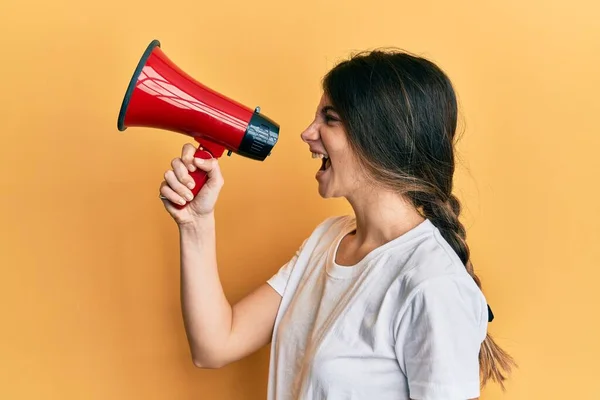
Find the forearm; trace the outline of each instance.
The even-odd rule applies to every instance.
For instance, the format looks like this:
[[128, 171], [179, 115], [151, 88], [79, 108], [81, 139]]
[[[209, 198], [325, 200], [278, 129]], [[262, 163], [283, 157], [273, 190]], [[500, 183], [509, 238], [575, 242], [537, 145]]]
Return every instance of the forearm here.
[[225, 296], [219, 277], [216, 256], [216, 240], [214, 215], [199, 221], [179, 227], [180, 235], [181, 267], [181, 298], [183, 317], [187, 337], [195, 364], [201, 367], [214, 367], [218, 365], [226, 348], [226, 341], [230, 335], [232, 322], [232, 308]]

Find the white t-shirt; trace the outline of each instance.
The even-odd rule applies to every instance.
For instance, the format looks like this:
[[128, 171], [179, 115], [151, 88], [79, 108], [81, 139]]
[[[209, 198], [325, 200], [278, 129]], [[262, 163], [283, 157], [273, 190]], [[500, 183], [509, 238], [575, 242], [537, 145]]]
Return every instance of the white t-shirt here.
[[354, 266], [342, 266], [335, 263], [337, 249], [341, 239], [355, 228], [354, 216], [331, 217], [322, 222], [305, 241], [292, 259], [267, 281], [283, 298], [276, 319], [272, 340], [268, 387], [268, 400], [400, 400], [404, 399], [451, 400], [465, 400], [480, 396], [479, 364], [478, 354], [487, 329], [487, 301], [458, 257], [429, 219], [410, 231], [374, 250]]

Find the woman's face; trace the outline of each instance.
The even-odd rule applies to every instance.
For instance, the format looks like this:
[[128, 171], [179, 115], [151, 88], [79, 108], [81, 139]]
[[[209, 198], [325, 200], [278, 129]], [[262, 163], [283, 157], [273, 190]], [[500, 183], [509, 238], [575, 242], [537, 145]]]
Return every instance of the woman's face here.
[[364, 172], [358, 163], [355, 155], [348, 142], [346, 132], [338, 114], [331, 105], [326, 95], [322, 95], [314, 120], [301, 135], [302, 140], [308, 144], [313, 156], [321, 162], [316, 176], [319, 186], [319, 193], [323, 198], [338, 197], [347, 197], [360, 187], [362, 182], [365, 178]]

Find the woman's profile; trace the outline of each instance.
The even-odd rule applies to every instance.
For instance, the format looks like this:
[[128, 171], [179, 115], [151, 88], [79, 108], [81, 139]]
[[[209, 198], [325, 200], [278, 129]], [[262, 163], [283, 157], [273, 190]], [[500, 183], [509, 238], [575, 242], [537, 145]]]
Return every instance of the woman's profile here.
[[[245, 357], [270, 343], [271, 354], [268, 383], [268, 400], [296, 399], [470, 399], [479, 397], [481, 386], [492, 380], [502, 384], [515, 362], [488, 335], [490, 311], [471, 262], [465, 229], [459, 220], [461, 204], [453, 192], [457, 103], [453, 86], [444, 72], [429, 60], [397, 50], [378, 50], [356, 54], [335, 66], [323, 79], [323, 93], [312, 121], [301, 135], [309, 153], [320, 162], [315, 178], [322, 198], [343, 197], [351, 204], [353, 215], [330, 217], [319, 224], [286, 263], [270, 279], [233, 306], [224, 295], [217, 268], [214, 208], [224, 181], [217, 161], [194, 159], [195, 147], [186, 143], [180, 157], [175, 158], [159, 188], [164, 204], [179, 227], [181, 256], [181, 294], [185, 327], [194, 363], [200, 368], [218, 368]], [[198, 168], [208, 172], [208, 181], [196, 197], [182, 210], [171, 205], [189, 198], [192, 181], [188, 173]]]

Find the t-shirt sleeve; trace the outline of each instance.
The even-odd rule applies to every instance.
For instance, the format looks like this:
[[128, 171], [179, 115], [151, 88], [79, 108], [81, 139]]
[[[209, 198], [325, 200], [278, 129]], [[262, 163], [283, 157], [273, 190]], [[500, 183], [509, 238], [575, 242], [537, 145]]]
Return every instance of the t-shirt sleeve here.
[[308, 239], [306, 239], [298, 249], [291, 259], [282, 266], [279, 269], [271, 278], [267, 280], [267, 283], [282, 296], [283, 296], [288, 282], [293, 269], [297, 262], [301, 252], [306, 243]]
[[479, 352], [487, 327], [487, 304], [484, 297], [470, 277], [443, 276], [431, 279], [418, 287], [400, 318], [395, 331], [396, 338], [395, 345], [396, 355], [401, 368], [407, 377], [411, 399], [444, 400], [462, 400], [476, 398], [480, 396]]

